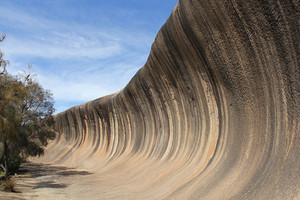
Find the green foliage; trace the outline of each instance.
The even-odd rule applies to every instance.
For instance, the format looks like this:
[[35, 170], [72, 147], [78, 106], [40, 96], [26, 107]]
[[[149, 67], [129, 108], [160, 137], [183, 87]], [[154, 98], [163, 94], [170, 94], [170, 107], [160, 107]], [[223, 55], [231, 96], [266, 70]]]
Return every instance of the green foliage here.
[[[5, 171], [7, 178], [8, 173], [12, 173], [16, 171], [22, 162], [26, 160], [28, 156], [41, 156], [44, 152], [44, 148], [48, 143], [48, 139], [54, 139], [55, 134], [52, 128], [54, 121], [52, 115], [54, 111], [54, 103], [51, 92], [42, 88], [33, 78], [32, 74], [24, 74], [17, 77], [8, 74], [4, 68], [0, 74], [0, 161], [2, 169]], [[5, 67], [3, 64], [1, 67]]]
[[19, 157], [18, 151], [14, 151], [10, 152], [8, 159], [9, 171], [9, 173], [13, 174], [17, 172], [18, 171], [20, 166], [25, 160], [25, 159], [20, 156]]

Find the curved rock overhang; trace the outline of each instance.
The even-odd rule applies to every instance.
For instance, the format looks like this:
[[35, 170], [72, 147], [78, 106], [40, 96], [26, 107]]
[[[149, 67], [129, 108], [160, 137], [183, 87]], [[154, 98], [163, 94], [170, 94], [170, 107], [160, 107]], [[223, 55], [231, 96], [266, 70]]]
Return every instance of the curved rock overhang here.
[[84, 190], [108, 199], [209, 199], [240, 199], [247, 200], [270, 199], [275, 200], [300, 199], [300, 78], [300, 22], [299, 1], [223, 0], [180, 0], [168, 20], [158, 33], [147, 61], [122, 91], [70, 109], [57, 115], [55, 127], [59, 137], [49, 146], [47, 153], [40, 161], [76, 167], [83, 167], [94, 172], [96, 177], [91, 186], [86, 186]]

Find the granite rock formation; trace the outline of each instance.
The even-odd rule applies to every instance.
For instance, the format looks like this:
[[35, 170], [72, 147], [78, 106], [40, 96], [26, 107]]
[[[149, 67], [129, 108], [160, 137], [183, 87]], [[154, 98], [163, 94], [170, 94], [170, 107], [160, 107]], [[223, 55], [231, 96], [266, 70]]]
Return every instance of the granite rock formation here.
[[157, 35], [146, 63], [137, 73], [122, 91], [72, 108], [56, 116], [55, 128], [59, 136], [49, 147], [45, 156], [37, 161], [87, 169], [94, 174], [88, 180], [83, 177], [77, 193], [71, 194], [73, 198], [83, 198], [86, 193], [93, 194], [94, 199], [185, 199], [220, 200], [228, 199], [239, 200], [277, 200], [300, 199], [300, 23], [300, 4], [298, 0], [180, 0], [167, 21]]

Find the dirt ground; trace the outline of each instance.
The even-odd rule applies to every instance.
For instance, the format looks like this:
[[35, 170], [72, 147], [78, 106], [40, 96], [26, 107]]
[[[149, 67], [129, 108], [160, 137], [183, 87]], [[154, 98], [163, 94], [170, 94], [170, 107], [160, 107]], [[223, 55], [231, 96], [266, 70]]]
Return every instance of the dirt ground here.
[[49, 165], [43, 164], [30, 163], [26, 163], [21, 166], [19, 174], [17, 174], [11, 178], [16, 182], [16, 193], [3, 192], [3, 189], [1, 187], [0, 196], [0, 200], [36, 200], [42, 199], [45, 200], [53, 200], [54, 195], [56, 200], [70, 199], [68, 194], [65, 192], [66, 188], [70, 187], [74, 180], [80, 181], [80, 177], [87, 176], [91, 175], [92, 173], [85, 171], [79, 171], [73, 168], [69, 168]]

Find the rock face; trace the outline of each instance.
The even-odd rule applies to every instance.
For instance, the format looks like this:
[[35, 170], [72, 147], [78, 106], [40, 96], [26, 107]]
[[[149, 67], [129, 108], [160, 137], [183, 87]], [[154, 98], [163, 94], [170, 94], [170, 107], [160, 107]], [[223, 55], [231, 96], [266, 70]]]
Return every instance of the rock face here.
[[89, 180], [83, 180], [79, 191], [73, 196], [83, 197], [82, 192], [93, 194], [94, 199], [202, 199], [271, 200], [300, 199], [300, 33], [300, 2], [295, 0], [261, 0], [180, 0], [168, 20], [158, 33], [146, 64], [137, 73], [122, 91], [70, 109], [57, 115], [55, 128], [58, 133], [57, 140], [50, 145], [46, 155], [39, 161], [87, 169], [94, 173], [93, 178]]

